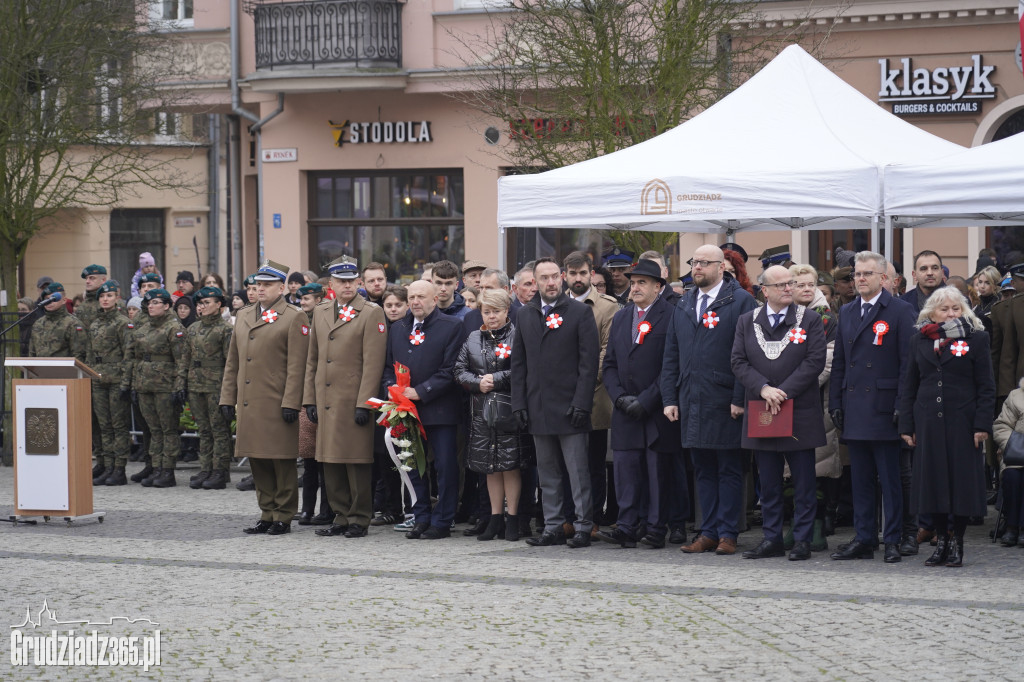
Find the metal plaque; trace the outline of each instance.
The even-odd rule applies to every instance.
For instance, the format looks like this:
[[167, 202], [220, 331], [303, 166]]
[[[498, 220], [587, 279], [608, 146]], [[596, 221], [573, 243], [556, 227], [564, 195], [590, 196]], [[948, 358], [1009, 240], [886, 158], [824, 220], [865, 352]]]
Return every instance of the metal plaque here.
[[57, 408], [25, 408], [25, 455], [59, 455], [59, 413]]

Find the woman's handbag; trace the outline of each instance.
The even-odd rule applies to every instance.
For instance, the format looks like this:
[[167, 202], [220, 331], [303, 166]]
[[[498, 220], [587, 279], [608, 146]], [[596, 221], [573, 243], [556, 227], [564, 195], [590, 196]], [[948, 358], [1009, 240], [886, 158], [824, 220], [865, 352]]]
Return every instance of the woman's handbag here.
[[1003, 456], [1003, 462], [1005, 466], [1024, 466], [1024, 434], [1015, 430], [1012, 431], [1004, 449]]
[[487, 396], [483, 409], [483, 419], [490, 428], [500, 432], [513, 432], [517, 430], [517, 424], [513, 414], [510, 396], [494, 392]]

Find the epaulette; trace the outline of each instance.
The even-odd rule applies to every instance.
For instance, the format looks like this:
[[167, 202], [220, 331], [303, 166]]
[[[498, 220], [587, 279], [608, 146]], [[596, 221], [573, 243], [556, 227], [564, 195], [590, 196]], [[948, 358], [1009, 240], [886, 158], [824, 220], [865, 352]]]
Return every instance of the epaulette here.
[[619, 300], [616, 298], [607, 294], [599, 294], [599, 298], [601, 298], [617, 305], [619, 304]]

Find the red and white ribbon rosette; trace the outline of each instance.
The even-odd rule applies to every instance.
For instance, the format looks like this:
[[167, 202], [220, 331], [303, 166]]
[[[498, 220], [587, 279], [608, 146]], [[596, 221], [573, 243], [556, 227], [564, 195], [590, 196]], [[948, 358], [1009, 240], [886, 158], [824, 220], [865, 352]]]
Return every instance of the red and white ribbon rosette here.
[[495, 351], [495, 355], [500, 359], [505, 359], [509, 357], [511, 353], [511, 347], [505, 343], [501, 343], [496, 346]]
[[710, 329], [714, 329], [720, 322], [720, 318], [715, 311], [709, 311], [704, 313], [703, 318], [703, 324], [706, 328]]
[[952, 354], [957, 357], [961, 357], [966, 355], [969, 350], [969, 345], [965, 341], [961, 340], [956, 340], [950, 347]]
[[273, 310], [266, 310], [261, 316], [263, 321], [269, 324], [271, 324], [275, 322], [278, 316], [277, 312]]
[[410, 335], [409, 339], [411, 344], [415, 346], [420, 345], [425, 341], [425, 334], [422, 330], [420, 331], [414, 332]]
[[339, 319], [345, 322], [352, 320], [355, 316], [355, 310], [350, 306], [345, 306], [339, 309]]
[[788, 335], [792, 343], [800, 344], [805, 342], [807, 338], [806, 332], [803, 328], [795, 327], [788, 332]]
[[873, 324], [872, 329], [875, 335], [873, 345], [880, 346], [882, 345], [882, 338], [889, 332], [890, 328], [886, 321], [879, 320]]
[[548, 315], [546, 319], [546, 326], [551, 329], [556, 329], [560, 327], [563, 322], [563, 318], [558, 314], [553, 313]]
[[643, 344], [645, 336], [651, 331], [652, 327], [651, 322], [644, 320], [638, 323], [637, 328], [638, 334], [636, 343], [639, 345]]

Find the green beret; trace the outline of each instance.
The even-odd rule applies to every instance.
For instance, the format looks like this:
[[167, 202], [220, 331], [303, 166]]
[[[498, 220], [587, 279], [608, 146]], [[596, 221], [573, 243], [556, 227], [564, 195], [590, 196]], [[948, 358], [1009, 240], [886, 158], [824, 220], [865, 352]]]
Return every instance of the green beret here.
[[48, 284], [44, 290], [44, 294], [51, 295], [59, 292], [63, 293], [65, 290], [62, 284], [58, 282], [52, 282]]
[[220, 288], [216, 287], [202, 287], [193, 296], [195, 302], [208, 298], [218, 299], [224, 306], [228, 304], [227, 300]]
[[318, 283], [310, 283], [304, 285], [298, 289], [298, 294], [301, 296], [311, 294], [322, 297], [326, 294], [322, 285]]
[[147, 303], [153, 300], [160, 299], [165, 301], [169, 306], [172, 301], [170, 293], [166, 289], [158, 288], [156, 289], [152, 289], [146, 292], [143, 298], [143, 302]]
[[161, 278], [159, 274], [155, 273], [146, 273], [140, 277], [139, 284], [153, 282], [159, 284], [161, 283]]
[[115, 280], [107, 280], [98, 288], [98, 292], [101, 293], [112, 292], [117, 293], [119, 289], [119, 283]]
[[107, 270], [104, 266], [96, 264], [92, 264], [83, 269], [81, 274], [81, 278], [84, 279], [89, 275], [104, 275], [108, 274]]

